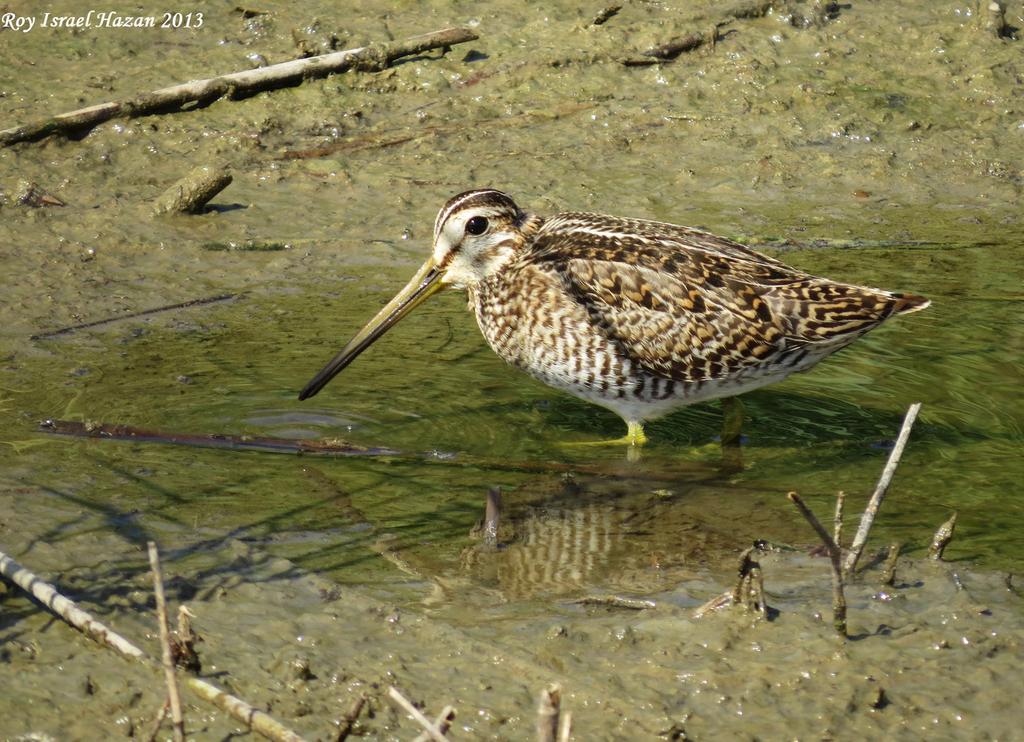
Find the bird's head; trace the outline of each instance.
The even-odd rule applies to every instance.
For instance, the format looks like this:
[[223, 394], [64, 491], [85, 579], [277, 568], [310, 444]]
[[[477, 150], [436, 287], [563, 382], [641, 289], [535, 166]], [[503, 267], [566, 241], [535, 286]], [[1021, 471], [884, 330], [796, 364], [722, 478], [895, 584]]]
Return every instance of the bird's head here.
[[433, 245], [430, 257], [400, 292], [371, 320], [348, 343], [300, 392], [299, 400], [313, 396], [363, 351], [426, 299], [446, 287], [472, 288], [507, 265], [525, 243], [537, 220], [524, 213], [507, 194], [492, 189], [479, 189], [465, 192], [450, 199], [440, 211], [435, 222]]

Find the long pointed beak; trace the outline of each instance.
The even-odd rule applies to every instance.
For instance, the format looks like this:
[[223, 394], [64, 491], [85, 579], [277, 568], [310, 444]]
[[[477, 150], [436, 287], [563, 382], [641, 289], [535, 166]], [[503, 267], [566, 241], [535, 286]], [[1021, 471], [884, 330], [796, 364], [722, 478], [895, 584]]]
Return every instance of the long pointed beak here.
[[299, 400], [304, 400], [315, 395], [367, 348], [421, 303], [445, 286], [440, 281], [441, 273], [431, 256], [408, 283], [383, 309], [358, 332], [348, 343], [302, 390], [299, 395]]

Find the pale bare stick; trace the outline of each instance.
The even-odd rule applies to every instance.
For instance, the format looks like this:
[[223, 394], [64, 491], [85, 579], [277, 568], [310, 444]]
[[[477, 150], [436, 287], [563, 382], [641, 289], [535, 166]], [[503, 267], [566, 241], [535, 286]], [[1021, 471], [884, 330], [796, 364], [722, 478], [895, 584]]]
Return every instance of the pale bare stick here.
[[561, 720], [558, 735], [558, 742], [569, 742], [571, 736], [572, 718], [572, 714], [570, 711], [566, 711], [561, 714]]
[[[454, 707], [450, 706], [445, 706], [439, 715], [434, 719], [433, 724], [442, 735], [446, 734], [456, 716], [456, 711]], [[413, 742], [426, 742], [431, 739], [428, 732], [424, 731], [413, 740]]]
[[68, 112], [18, 127], [0, 131], [0, 146], [8, 146], [18, 142], [36, 140], [55, 134], [65, 134], [90, 128], [118, 116], [135, 117], [171, 110], [193, 102], [208, 104], [224, 96], [239, 97], [274, 88], [301, 83], [308, 79], [322, 77], [354, 68], [380, 71], [399, 58], [478, 39], [478, 35], [466, 28], [448, 28], [401, 41], [363, 47], [295, 60], [256, 69], [242, 71], [167, 87], [129, 99], [104, 103]]
[[845, 492], [840, 490], [837, 494], [834, 517], [833, 539], [837, 545], [841, 547], [842, 543], [842, 537], [844, 514]]
[[46, 608], [97, 642], [113, 649], [126, 657], [136, 660], [146, 660], [146, 655], [142, 650], [123, 637], [114, 632], [87, 612], [78, 607], [75, 603], [62, 595], [51, 585], [1, 551], [0, 552], [0, 573], [30, 594]]
[[863, 514], [858, 528], [843, 565], [843, 576], [851, 575], [863, 551], [874, 519], [895, 473], [913, 425], [921, 408], [921, 403], [914, 403], [908, 409], [899, 434], [875, 489]]
[[541, 690], [536, 727], [538, 742], [556, 742], [559, 724], [561, 687], [557, 684], [553, 684]]
[[172, 651], [163, 582], [158, 550], [155, 542], [149, 540], [147, 547], [153, 578], [162, 655], [162, 661], [173, 723], [174, 736], [175, 742], [185, 742], [184, 722]]
[[305, 742], [303, 737], [284, 726], [266, 713], [255, 708], [244, 701], [201, 679], [189, 676], [185, 681], [186, 686], [203, 699], [217, 706], [237, 720], [245, 724], [253, 731], [275, 742]]
[[389, 686], [388, 695], [411, 716], [421, 725], [430, 738], [436, 742], [447, 742], [446, 738], [434, 724], [393, 686]]
[[796, 492], [791, 492], [786, 496], [797, 508], [816, 532], [825, 546], [829, 556], [832, 573], [832, 589], [833, 625], [838, 633], [845, 637], [847, 633], [847, 626], [846, 617], [847, 609], [844, 592], [844, 578], [842, 564], [842, 555], [839, 546], [814, 514], [804, 503]]
[[[72, 601], [59, 593], [35, 574], [0, 551], [0, 573], [37, 599], [47, 609], [96, 641], [115, 650], [124, 656], [138, 661], [151, 668], [159, 668], [143, 651], [80, 608]], [[304, 742], [303, 738], [261, 711], [205, 681], [192, 677], [186, 679], [186, 686], [202, 698], [216, 705], [252, 730], [276, 742]]]

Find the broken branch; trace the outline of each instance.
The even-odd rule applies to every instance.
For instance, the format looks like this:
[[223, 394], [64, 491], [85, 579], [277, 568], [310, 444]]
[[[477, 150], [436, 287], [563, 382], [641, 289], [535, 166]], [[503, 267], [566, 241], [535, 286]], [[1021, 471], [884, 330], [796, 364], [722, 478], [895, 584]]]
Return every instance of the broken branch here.
[[51, 135], [66, 135], [73, 132], [87, 130], [115, 117], [136, 117], [180, 109], [191, 103], [207, 105], [223, 97], [240, 98], [265, 90], [300, 84], [306, 80], [323, 77], [351, 69], [381, 70], [400, 58], [477, 39], [477, 34], [465, 28], [449, 28], [400, 41], [363, 47], [295, 60], [269, 66], [176, 85], [140, 95], [132, 99], [104, 103], [68, 112], [18, 127], [0, 131], [0, 146], [7, 146], [24, 141], [35, 141]]

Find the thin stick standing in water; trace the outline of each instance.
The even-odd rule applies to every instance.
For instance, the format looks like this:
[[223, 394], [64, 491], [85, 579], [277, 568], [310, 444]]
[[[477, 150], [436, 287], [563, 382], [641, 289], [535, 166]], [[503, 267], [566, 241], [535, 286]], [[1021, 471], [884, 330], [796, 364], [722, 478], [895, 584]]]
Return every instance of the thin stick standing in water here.
[[176, 742], [184, 742], [185, 738], [184, 723], [173, 658], [162, 574], [157, 546], [154, 541], [148, 541], [148, 551], [153, 577], [156, 600], [156, 610], [159, 627], [162, 655], [162, 660], [167, 687], [169, 703], [173, 722], [174, 736]]
[[844, 513], [845, 495], [845, 491], [839, 491], [837, 494], [835, 509], [834, 520], [833, 539], [837, 545], [841, 547], [842, 543], [842, 537]]
[[556, 742], [559, 728], [560, 703], [561, 687], [557, 684], [552, 684], [541, 691], [540, 695], [536, 728], [538, 742]]
[[871, 526], [894, 475], [907, 442], [912, 427], [921, 407], [921, 403], [914, 403], [909, 408], [904, 419], [900, 432], [880, 478], [864, 512], [843, 566], [843, 574], [847, 577], [852, 574], [864, 549]]
[[842, 565], [842, 555], [839, 546], [814, 514], [806, 505], [796, 492], [789, 492], [787, 497], [797, 508], [816, 532], [826, 548], [829, 557], [832, 570], [832, 588], [833, 626], [838, 633], [845, 637], [847, 633], [847, 623], [846, 619], [847, 609], [844, 592], [844, 577]]
[[434, 724], [393, 686], [389, 686], [388, 695], [395, 701], [415, 720], [421, 725], [430, 738], [436, 742], [447, 742], [446, 738]]

